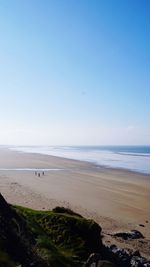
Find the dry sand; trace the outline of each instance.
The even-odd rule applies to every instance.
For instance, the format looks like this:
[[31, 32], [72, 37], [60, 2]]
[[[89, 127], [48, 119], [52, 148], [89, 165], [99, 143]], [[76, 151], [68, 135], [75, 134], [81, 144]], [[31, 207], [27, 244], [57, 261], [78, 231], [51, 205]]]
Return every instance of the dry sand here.
[[[138, 249], [142, 252], [142, 254], [148, 257], [150, 253], [150, 175], [142, 174], [125, 170], [113, 169], [107, 169], [90, 163], [50, 156], [37, 154], [33, 154], [11, 151], [5, 148], [0, 148], [0, 191], [6, 199], [10, 203], [38, 209], [51, 209], [58, 205], [69, 207], [89, 218], [92, 218], [100, 224], [103, 229], [104, 239], [106, 243], [113, 243], [123, 247]], [[127, 230], [136, 229], [141, 231], [146, 238], [142, 240], [123, 241], [114, 239], [111, 234], [117, 231], [126, 231]], [[34, 171], [20, 170], [14, 170], [18, 168], [22, 169], [25, 168], [58, 169], [54, 170], [45, 171], [45, 175], [36, 176]], [[139, 226], [139, 224], [144, 224], [144, 227]], [[10, 170], [3, 170], [8, 168]]]

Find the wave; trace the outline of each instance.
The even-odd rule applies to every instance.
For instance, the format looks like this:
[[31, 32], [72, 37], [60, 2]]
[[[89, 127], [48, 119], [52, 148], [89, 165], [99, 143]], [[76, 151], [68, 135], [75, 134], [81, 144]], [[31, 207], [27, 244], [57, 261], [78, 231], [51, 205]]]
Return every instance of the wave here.
[[133, 156], [144, 157], [150, 157], [150, 154], [148, 153], [135, 153], [131, 152], [133, 153], [125, 152], [117, 152], [118, 154], [123, 155]]
[[122, 147], [116, 146], [89, 146], [29, 146], [23, 147], [12, 147], [11, 149], [19, 151], [19, 152], [34, 153], [49, 155], [66, 158], [78, 160], [91, 162], [101, 166], [104, 166], [114, 168], [122, 168], [131, 170], [139, 172], [146, 173], [150, 174], [150, 147], [126, 147], [120, 146]]

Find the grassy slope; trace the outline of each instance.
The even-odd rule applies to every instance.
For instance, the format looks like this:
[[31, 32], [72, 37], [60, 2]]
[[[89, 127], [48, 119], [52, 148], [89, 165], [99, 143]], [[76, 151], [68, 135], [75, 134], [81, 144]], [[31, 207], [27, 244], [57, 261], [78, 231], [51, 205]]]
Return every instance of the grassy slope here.
[[51, 266], [57, 267], [62, 266], [81, 266], [83, 261], [87, 258], [90, 253], [98, 251], [101, 246], [100, 237], [101, 228], [92, 220], [87, 220], [83, 218], [79, 215], [69, 210], [61, 209], [55, 209], [55, 211], [38, 211], [16, 206], [18, 207], [14, 207], [18, 214], [24, 217], [24, 218], [32, 232], [36, 241], [35, 248], [39, 255], [47, 261], [51, 263]]
[[[24, 262], [21, 257], [26, 257], [26, 251], [32, 251], [32, 255], [36, 255], [45, 263], [39, 266], [64, 267], [78, 267], [82, 266], [85, 259], [93, 252], [99, 251], [101, 244], [101, 240], [100, 236], [101, 230], [100, 226], [93, 221], [84, 219], [81, 215], [75, 213], [71, 210], [57, 207], [52, 211], [38, 211], [18, 206], [9, 206], [6, 218], [11, 212], [10, 218], [8, 221], [8, 228], [10, 232], [10, 235], [3, 239], [1, 229], [0, 232], [0, 267], [12, 267], [17, 266], [20, 262]], [[23, 247], [17, 246], [18, 240]], [[16, 238], [12, 243], [12, 236]], [[18, 258], [17, 252], [20, 256], [22, 252], [22, 256]], [[7, 219], [4, 224], [7, 225]], [[5, 238], [7, 244], [5, 246]]]

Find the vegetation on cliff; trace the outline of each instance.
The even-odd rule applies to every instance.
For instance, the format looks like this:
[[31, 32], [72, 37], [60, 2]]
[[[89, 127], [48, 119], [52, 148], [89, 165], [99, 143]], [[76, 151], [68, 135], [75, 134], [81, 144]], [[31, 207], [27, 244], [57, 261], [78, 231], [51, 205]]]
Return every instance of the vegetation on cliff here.
[[17, 206], [12, 206], [7, 203], [4, 198], [0, 194], [0, 266], [14, 267], [20, 264], [24, 267], [32, 266], [41, 267], [55, 266], [56, 267], [82, 266], [83, 263], [91, 253], [99, 251], [102, 245], [100, 236], [101, 232], [100, 226], [91, 220], [87, 220], [80, 215], [75, 213], [71, 210], [58, 207], [51, 211], [37, 211]]

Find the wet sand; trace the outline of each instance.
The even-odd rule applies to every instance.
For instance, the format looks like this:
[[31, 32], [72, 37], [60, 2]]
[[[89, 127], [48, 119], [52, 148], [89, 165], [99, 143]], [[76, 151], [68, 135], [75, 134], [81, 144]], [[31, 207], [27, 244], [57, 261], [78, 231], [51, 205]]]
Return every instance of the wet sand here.
[[[110, 169], [98, 166], [91, 163], [38, 154], [33, 154], [11, 151], [5, 148], [0, 148], [0, 192], [3, 194], [7, 201], [13, 204], [22, 205], [37, 209], [51, 209], [58, 205], [69, 207], [89, 218], [93, 218], [102, 226], [105, 237], [105, 242], [119, 243], [120, 246], [132, 247], [141, 251], [147, 256], [150, 249], [150, 175], [142, 174], [120, 169]], [[113, 239], [110, 235], [114, 232], [120, 230], [127, 230], [129, 229], [136, 229], [141, 231], [145, 235], [144, 243], [137, 242], [122, 242]], [[38, 177], [32, 169], [51, 169], [44, 172], [44, 176], [40, 170], [40, 177]], [[139, 224], [144, 224], [145, 227], [140, 227]], [[27, 168], [32, 170], [25, 170]]]

